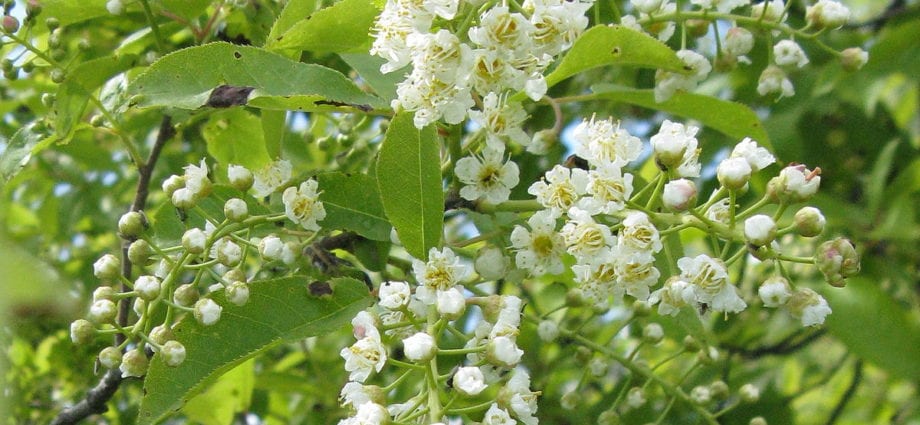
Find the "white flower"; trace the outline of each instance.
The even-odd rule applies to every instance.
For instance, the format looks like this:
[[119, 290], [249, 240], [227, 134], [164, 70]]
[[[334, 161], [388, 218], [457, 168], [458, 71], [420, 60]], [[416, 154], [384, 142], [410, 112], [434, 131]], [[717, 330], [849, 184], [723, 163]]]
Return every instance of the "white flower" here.
[[819, 0], [817, 3], [806, 8], [806, 19], [814, 29], [819, 29], [827, 28], [832, 29], [838, 28], [846, 24], [850, 17], [850, 12], [848, 8], [837, 1], [829, 0]]
[[478, 367], [462, 367], [457, 370], [453, 377], [453, 387], [460, 393], [467, 396], [474, 396], [479, 394], [487, 387], [485, 384], [483, 375], [481, 371]]
[[719, 163], [717, 170], [717, 178], [720, 184], [726, 188], [732, 190], [739, 190], [745, 187], [750, 179], [752, 174], [752, 170], [750, 165], [746, 159], [742, 157], [729, 157]]
[[749, 4], [751, 0], [691, 0], [691, 3], [699, 6], [705, 9], [710, 9], [714, 7], [721, 13], [728, 13], [737, 8]]
[[840, 58], [842, 67], [846, 70], [852, 72], [860, 69], [868, 62], [869, 58], [868, 52], [858, 47], [851, 48], [848, 48], [842, 51]]
[[124, 9], [124, 5], [121, 0], [108, 0], [105, 5], [108, 12], [113, 15], [119, 15], [123, 13]]
[[344, 406], [350, 405], [356, 408], [362, 404], [372, 402], [373, 398], [371, 390], [376, 387], [370, 386], [366, 386], [356, 382], [347, 382], [343, 387], [340, 393], [341, 404]]
[[192, 165], [188, 165], [184, 168], [185, 172], [184, 176], [185, 184], [185, 188], [189, 190], [194, 198], [199, 199], [208, 195], [211, 190], [211, 182], [208, 177], [208, 170], [207, 165], [204, 159], [202, 159], [199, 166]]
[[380, 57], [388, 61], [379, 67], [382, 73], [390, 73], [407, 65], [411, 60], [411, 51], [407, 45], [407, 39], [409, 35], [417, 30], [427, 31], [430, 20], [419, 26], [424, 28], [417, 28], [411, 14], [399, 5], [404, 2], [388, 0], [383, 10], [377, 19], [371, 32], [374, 37], [374, 41], [370, 50], [370, 54]]
[[489, 338], [494, 338], [501, 336], [515, 337], [519, 332], [522, 304], [522, 300], [516, 296], [506, 295], [501, 297], [501, 302], [498, 317], [489, 333]]
[[559, 333], [559, 329], [557, 323], [551, 320], [544, 320], [539, 323], [537, 330], [538, 335], [542, 341], [548, 343], [554, 341], [558, 337]]
[[774, 65], [769, 65], [764, 69], [759, 78], [757, 89], [758, 93], [763, 96], [773, 93], [778, 93], [782, 97], [789, 97], [795, 94], [794, 87], [782, 69]]
[[503, 148], [495, 149], [487, 145], [483, 150], [480, 156], [464, 157], [457, 161], [455, 168], [456, 178], [466, 185], [460, 189], [460, 195], [465, 199], [473, 201], [481, 198], [488, 202], [496, 204], [508, 200], [512, 188], [519, 184], [519, 170], [516, 164], [510, 159], [503, 164]]
[[664, 0], [630, 0], [630, 2], [636, 10], [642, 13], [649, 14], [653, 13], [659, 10]]
[[222, 310], [222, 307], [209, 298], [204, 298], [196, 301], [194, 308], [194, 318], [200, 323], [205, 326], [209, 326], [215, 324], [220, 318]]
[[344, 419], [339, 422], [338, 425], [381, 425], [388, 424], [390, 420], [390, 415], [388, 412], [387, 408], [379, 404], [371, 402], [366, 402], [357, 406], [355, 416]]
[[684, 74], [662, 70], [657, 70], [655, 78], [656, 82], [654, 92], [656, 102], [663, 102], [669, 99], [678, 91], [691, 91], [696, 88], [697, 84], [706, 78], [712, 69], [711, 65], [705, 57], [691, 50], [679, 50], [676, 55], [685, 63], [687, 69], [691, 70], [692, 74]]
[[650, 222], [648, 217], [644, 212], [634, 211], [628, 214], [622, 223], [623, 227], [620, 232], [618, 240], [618, 245], [621, 254], [631, 252], [647, 252], [656, 253], [662, 250], [662, 245], [657, 228]]
[[277, 160], [253, 172], [252, 194], [257, 198], [261, 198], [270, 195], [286, 183], [292, 177], [292, 166], [290, 162], [286, 160]]
[[407, 282], [401, 281], [388, 281], [381, 284], [379, 289], [378, 294], [380, 300], [378, 304], [387, 309], [395, 310], [407, 305], [411, 295], [410, 288]]
[[121, 264], [118, 258], [111, 254], [106, 254], [101, 257], [93, 264], [94, 274], [97, 278], [105, 280], [116, 280], [121, 274]]
[[662, 197], [662, 202], [665, 207], [671, 210], [679, 212], [685, 211], [694, 206], [697, 196], [697, 188], [693, 181], [685, 179], [678, 179], [671, 181], [664, 186]]
[[526, 49], [534, 45], [532, 34], [535, 28], [524, 15], [517, 13], [510, 13], [508, 6], [494, 6], [480, 16], [480, 25], [469, 29], [468, 35], [471, 41], [484, 48], [501, 49], [512, 51], [519, 49]]
[[249, 286], [244, 282], [240, 281], [236, 281], [227, 286], [226, 291], [227, 300], [236, 305], [239, 306], [245, 305], [248, 301], [250, 296]]
[[619, 121], [615, 124], [610, 120], [596, 120], [593, 116], [590, 121], [584, 121], [575, 128], [572, 137], [575, 142], [574, 151], [576, 155], [588, 161], [588, 163], [597, 166], [609, 163], [621, 167], [638, 158], [642, 150], [642, 143], [637, 137], [630, 135], [628, 131], [620, 127]]
[[567, 246], [567, 251], [579, 258], [587, 258], [595, 255], [605, 248], [613, 247], [616, 243], [616, 239], [611, 233], [610, 229], [605, 225], [598, 223], [592, 218], [590, 214], [577, 208], [573, 208], [569, 210], [570, 220], [564, 225], [560, 232], [564, 239]]
[[409, 360], [416, 361], [426, 361], [430, 359], [436, 354], [437, 348], [434, 338], [428, 334], [423, 332], [419, 332], [403, 340], [404, 353]]
[[224, 208], [225, 217], [230, 220], [236, 222], [241, 221], [248, 217], [249, 212], [246, 202], [238, 198], [231, 198], [226, 201]]
[[461, 290], [460, 291], [461, 286], [455, 286], [446, 290], [440, 290], [436, 292], [436, 309], [439, 314], [449, 319], [459, 318], [465, 310], [466, 306], [466, 300]]
[[793, 293], [786, 305], [790, 312], [793, 316], [801, 319], [803, 326], [816, 326], [824, 323], [826, 316], [832, 313], [827, 301], [820, 295], [814, 291], [808, 288], [800, 288]]
[[186, 357], [186, 350], [183, 344], [174, 340], [169, 340], [161, 348], [159, 354], [163, 356], [164, 363], [168, 366], [172, 367], [176, 367], [183, 363]]
[[742, 27], [735, 26], [727, 30], [722, 46], [723, 51], [729, 55], [739, 58], [739, 60], [748, 60], [744, 55], [748, 54], [752, 49], [754, 45], [754, 38], [752, 33], [748, 30]]
[[758, 294], [765, 307], [779, 307], [786, 304], [786, 303], [792, 294], [790, 285], [786, 279], [778, 276], [769, 278], [762, 283], [758, 289]]
[[322, 202], [318, 200], [319, 195], [316, 190], [318, 183], [314, 180], [308, 180], [301, 183], [299, 188], [292, 187], [286, 188], [282, 196], [282, 199], [285, 206], [285, 213], [288, 218], [295, 223], [301, 225], [304, 229], [312, 231], [318, 231], [321, 227], [316, 223], [325, 218], [326, 212]]
[[523, 354], [523, 350], [519, 349], [513, 339], [505, 336], [499, 336], [491, 340], [487, 345], [487, 358], [491, 364], [503, 367], [513, 367], [519, 363]]
[[773, 51], [775, 58], [775, 63], [781, 66], [794, 65], [800, 68], [809, 63], [809, 61], [801, 47], [798, 44], [791, 40], [781, 40], [773, 47]]
[[529, 230], [522, 226], [515, 226], [510, 237], [513, 249], [517, 251], [515, 261], [518, 267], [530, 271], [533, 275], [558, 274], [563, 271], [563, 265], [561, 257], [565, 250], [565, 240], [555, 229], [556, 219], [550, 211], [544, 210], [536, 213], [528, 220]]
[[158, 297], [161, 291], [161, 285], [159, 280], [154, 276], [144, 275], [139, 277], [135, 280], [133, 289], [137, 292], [139, 297], [148, 301], [152, 301]]
[[759, 171], [765, 168], [775, 162], [775, 157], [766, 149], [758, 145], [757, 142], [748, 137], [746, 137], [734, 147], [729, 157], [741, 157], [747, 160], [753, 172]]
[[588, 25], [588, 19], [584, 13], [593, 5], [589, 2], [546, 2], [535, 6], [530, 21], [534, 27], [532, 36], [537, 45], [539, 52], [554, 56], [571, 47], [575, 40]]
[[504, 139], [523, 145], [529, 144], [530, 138], [524, 131], [522, 127], [528, 116], [520, 102], [509, 101], [506, 97], [501, 97], [494, 92], [489, 92], [482, 100], [482, 111], [471, 110], [468, 117], [487, 130], [487, 137], [488, 145], [501, 151], [504, 146]]
[[222, 264], [229, 267], [234, 267], [239, 264], [242, 258], [242, 248], [227, 237], [219, 240], [213, 245], [214, 257]]
[[265, 261], [276, 261], [281, 260], [285, 245], [283, 241], [278, 236], [270, 235], [263, 238], [259, 241], [258, 248], [260, 254]]
[[617, 293], [621, 295], [624, 290], [629, 295], [641, 301], [646, 301], [650, 295], [650, 288], [657, 283], [660, 273], [654, 265], [654, 258], [651, 252], [633, 251], [625, 250], [627, 251], [619, 253], [615, 256], [614, 269], [617, 279]]
[[469, 275], [471, 271], [469, 266], [460, 263], [459, 259], [449, 247], [441, 250], [430, 248], [428, 261], [424, 263], [418, 260], [413, 260], [413, 272], [419, 285], [416, 291], [416, 296], [427, 305], [434, 305], [437, 301], [438, 291], [446, 291], [458, 284]]
[[517, 367], [512, 373], [512, 377], [508, 381], [502, 391], [504, 393], [511, 394], [509, 405], [512, 412], [518, 419], [526, 425], [537, 425], [538, 421], [534, 415], [537, 410], [537, 393], [530, 391], [530, 377], [526, 370]]
[[372, 371], [380, 372], [385, 364], [387, 357], [386, 349], [383, 345], [380, 339], [379, 334], [373, 333], [355, 342], [352, 346], [344, 348], [340, 351], [340, 355], [345, 361], [345, 370], [350, 373], [349, 380], [362, 383], [368, 378]]
[[481, 425], [516, 425], [516, 421], [512, 419], [506, 410], [500, 408], [497, 404], [493, 403], [484, 416]]
[[487, 246], [479, 251], [474, 262], [474, 269], [483, 279], [490, 280], [498, 280], [504, 277], [508, 270], [510, 263], [509, 259], [503, 254], [503, 250], [494, 246]]
[[697, 149], [698, 141], [695, 136], [699, 132], [699, 127], [688, 125], [686, 126], [681, 123], [664, 120], [658, 132], [649, 139], [655, 156], [656, 162], [668, 168], [678, 167], [684, 162], [688, 155], [688, 152], [692, 154]]
[[551, 210], [553, 214], [557, 216], [565, 212], [577, 202], [579, 197], [587, 192], [588, 176], [587, 171], [580, 169], [570, 169], [560, 165], [556, 165], [550, 170], [546, 172], [544, 178], [528, 187], [528, 193], [534, 195], [539, 203]]
[[768, 191], [772, 196], [781, 200], [793, 202], [798, 202], [806, 200], [812, 197], [817, 191], [820, 185], [820, 169], [810, 170], [803, 164], [794, 164], [784, 168], [777, 177], [771, 180], [768, 186]]
[[365, 310], [360, 312], [353, 318], [351, 322], [353, 329], [353, 334], [357, 340], [369, 337], [375, 337], [379, 338], [379, 331], [376, 326], [376, 321], [374, 316]]
[[600, 214], [613, 214], [623, 210], [633, 191], [633, 175], [629, 173], [622, 174], [621, 168], [611, 163], [607, 163], [588, 171], [588, 182], [586, 188], [587, 196], [580, 199], [577, 203], [577, 207], [586, 211], [593, 215]]
[[758, 19], [762, 18], [768, 21], [772, 21], [779, 22], [781, 17], [785, 21], [784, 9], [785, 11], [785, 5], [783, 0], [772, 0], [754, 4], [752, 5], [751, 12], [751, 16]]
[[229, 164], [227, 171], [229, 184], [238, 190], [245, 191], [252, 187], [254, 181], [254, 177], [251, 171], [245, 167], [233, 164]]
[[726, 224], [730, 223], [731, 218], [730, 215], [730, 202], [729, 198], [724, 198], [712, 204], [706, 213], [706, 217], [710, 220], [721, 223]]
[[755, 246], [763, 246], [768, 244], [774, 240], [776, 236], [777, 228], [776, 224], [770, 216], [762, 214], [758, 214], [746, 219], [744, 223], [744, 232], [746, 240], [751, 244]]
[[112, 300], [104, 299], [100, 299], [91, 304], [87, 319], [91, 322], [97, 324], [109, 323], [114, 319], [117, 312], [117, 308], [115, 304]]
[[736, 287], [728, 282], [728, 274], [721, 260], [714, 259], [706, 255], [699, 255], [693, 258], [685, 257], [679, 259], [677, 264], [682, 272], [680, 277], [693, 285], [697, 302], [708, 304], [714, 311], [727, 312], [740, 312], [746, 307], [746, 303], [740, 298]]
[[182, 237], [182, 247], [191, 254], [197, 255], [202, 253], [206, 250], [207, 236], [204, 231], [199, 228], [192, 228], [185, 232]]
[[594, 306], [603, 307], [607, 305], [610, 296], [622, 297], [625, 289], [617, 285], [616, 262], [618, 258], [612, 249], [605, 249], [590, 258], [584, 259], [571, 267], [575, 275], [574, 279], [582, 293], [583, 298]]

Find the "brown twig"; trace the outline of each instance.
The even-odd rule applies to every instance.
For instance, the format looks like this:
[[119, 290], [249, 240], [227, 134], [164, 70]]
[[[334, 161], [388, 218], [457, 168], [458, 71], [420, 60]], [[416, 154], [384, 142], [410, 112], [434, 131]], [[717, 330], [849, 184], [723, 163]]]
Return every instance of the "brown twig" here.
[[[119, 370], [113, 369], [107, 372], [95, 387], [88, 391], [86, 397], [73, 406], [63, 409], [51, 423], [53, 425], [66, 425], [75, 424], [91, 415], [107, 412], [107, 402], [112, 398], [119, 387], [123, 379]], [[139, 177], [130, 211], [142, 211], [145, 207], [149, 191], [149, 186], [155, 165], [166, 142], [174, 136], [175, 132], [169, 115], [164, 115], [161, 122], [157, 138], [146, 161], [142, 164], [138, 164]], [[117, 321], [120, 327], [126, 327], [130, 310], [130, 298], [125, 298], [120, 301]], [[124, 241], [122, 248], [122, 274], [130, 280], [131, 276], [132, 265], [128, 257], [128, 248], [131, 241]], [[125, 336], [116, 332], [114, 346], [120, 346], [125, 340]], [[122, 293], [131, 290], [123, 284], [121, 288]]]

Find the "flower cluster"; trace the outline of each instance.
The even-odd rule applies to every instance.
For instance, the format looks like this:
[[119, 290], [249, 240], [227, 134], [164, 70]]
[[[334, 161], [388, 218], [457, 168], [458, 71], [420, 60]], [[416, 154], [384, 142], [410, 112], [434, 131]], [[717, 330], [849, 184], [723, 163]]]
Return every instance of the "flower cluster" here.
[[[338, 423], [342, 424], [425, 423], [444, 422], [466, 411], [459, 401], [449, 406], [440, 404], [442, 392], [460, 400], [472, 400], [493, 388], [498, 391], [484, 413], [477, 414], [483, 424], [506, 424], [517, 420], [527, 424], [536, 424], [536, 393], [530, 390], [530, 379], [527, 371], [519, 366], [523, 352], [516, 343], [521, 320], [522, 300], [515, 296], [469, 296], [461, 285], [471, 272], [470, 266], [462, 263], [452, 250], [431, 248], [427, 261], [413, 260], [412, 269], [417, 286], [404, 281], [388, 281], [379, 285], [377, 309], [360, 312], [352, 321], [356, 342], [340, 351], [350, 378], [341, 391], [342, 404], [353, 409], [353, 415]], [[397, 399], [377, 385], [366, 385], [372, 375], [381, 373], [385, 367], [406, 369], [406, 373], [422, 375], [408, 391], [413, 395], [404, 400]], [[469, 335], [460, 330], [456, 321], [472, 306], [478, 306], [483, 318]], [[394, 359], [387, 346], [401, 343], [401, 354], [410, 364]], [[467, 340], [463, 346], [449, 345], [458, 335]], [[464, 352], [467, 360], [450, 368]]]
[[[122, 332], [126, 338], [120, 346], [107, 348], [99, 354], [100, 362], [108, 368], [120, 368], [123, 376], [144, 376], [149, 361], [143, 351], [143, 344], [162, 357], [167, 366], [179, 366], [186, 356], [184, 345], [175, 339], [172, 329], [185, 312], [202, 326], [211, 326], [218, 322], [225, 307], [216, 301], [213, 294], [222, 293], [221, 299], [239, 307], [249, 301], [251, 275], [247, 261], [250, 252], [257, 252], [263, 264], [277, 264], [291, 274], [300, 267], [302, 241], [276, 234], [247, 238], [257, 226], [272, 226], [287, 218], [299, 228], [313, 232], [321, 230], [318, 224], [325, 216], [324, 204], [318, 200], [317, 182], [312, 179], [285, 189], [282, 198], [285, 214], [253, 214], [250, 209], [265, 210], [257, 200], [243, 196], [246, 190], [263, 197], [281, 189], [290, 178], [291, 166], [287, 161], [277, 161], [254, 173], [244, 167], [230, 164], [227, 171], [229, 187], [221, 187], [218, 197], [223, 199], [223, 211], [212, 211], [202, 206], [202, 201], [214, 195], [215, 188], [204, 160], [198, 165], [186, 165], [184, 174], [170, 176], [161, 185], [167, 197], [184, 219], [187, 229], [180, 235], [151, 234], [146, 215], [141, 211], [125, 213], [118, 221], [119, 234], [127, 245], [127, 256], [123, 260], [111, 254], [102, 255], [93, 265], [94, 274], [103, 284], [93, 293], [93, 300], [86, 317], [71, 324], [71, 338], [74, 343], [88, 343], [96, 334]], [[117, 317], [118, 303], [133, 299], [133, 324], [124, 323]], [[151, 317], [164, 317], [162, 310], [166, 311], [164, 322], [156, 326], [149, 325]], [[138, 270], [138, 276], [132, 280], [131, 270]], [[118, 285], [126, 287], [125, 291], [118, 289]]]

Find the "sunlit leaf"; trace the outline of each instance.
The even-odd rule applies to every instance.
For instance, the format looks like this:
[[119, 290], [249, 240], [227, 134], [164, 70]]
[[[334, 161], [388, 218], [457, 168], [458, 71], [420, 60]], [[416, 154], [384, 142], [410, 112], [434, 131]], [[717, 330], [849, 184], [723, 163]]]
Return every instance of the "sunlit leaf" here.
[[343, 0], [312, 14], [306, 19], [298, 21], [281, 35], [276, 35], [267, 42], [266, 47], [271, 50], [284, 50], [291, 49], [316, 52], [344, 52], [362, 48], [366, 51], [370, 44], [370, 30], [379, 11], [370, 0]]
[[241, 165], [251, 169], [259, 169], [272, 161], [267, 151], [260, 120], [257, 116], [241, 108], [232, 108], [216, 112], [209, 117], [208, 123], [203, 126], [202, 133], [207, 143], [208, 151], [221, 165], [234, 164]]
[[323, 173], [317, 176], [319, 187], [322, 192], [320, 198], [324, 205], [327, 214], [321, 225], [327, 228], [352, 230], [364, 237], [379, 241], [389, 241], [391, 226], [384, 213], [384, 209], [374, 178], [364, 174]]

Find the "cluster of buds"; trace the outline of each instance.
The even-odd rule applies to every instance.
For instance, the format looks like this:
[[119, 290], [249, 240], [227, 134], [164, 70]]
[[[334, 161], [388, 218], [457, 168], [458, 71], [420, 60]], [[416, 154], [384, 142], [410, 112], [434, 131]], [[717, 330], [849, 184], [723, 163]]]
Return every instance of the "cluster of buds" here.
[[[310, 179], [297, 186], [287, 186], [290, 175], [290, 164], [281, 160], [255, 172], [233, 164], [228, 167], [229, 184], [239, 197], [230, 197], [224, 201], [222, 219], [201, 207], [200, 202], [213, 194], [214, 187], [206, 162], [197, 165], [187, 165], [183, 175], [173, 175], [164, 181], [162, 189], [186, 222], [187, 228], [179, 241], [170, 241], [151, 233], [147, 216], [141, 211], [130, 211], [118, 220], [118, 233], [127, 246], [125, 259], [109, 254], [104, 255], [93, 264], [94, 273], [103, 285], [94, 291], [93, 299], [86, 317], [71, 323], [71, 340], [77, 344], [89, 343], [96, 335], [120, 333], [126, 337], [121, 345], [104, 349], [99, 355], [100, 364], [108, 368], [120, 368], [123, 376], [144, 376], [149, 360], [145, 348], [160, 356], [166, 365], [176, 367], [184, 361], [186, 354], [184, 345], [175, 339], [171, 329], [186, 315], [204, 327], [218, 323], [224, 308], [210, 296], [221, 290], [226, 301], [237, 306], [246, 305], [250, 295], [248, 266], [258, 269], [261, 264], [284, 265], [271, 269], [292, 274], [299, 268], [302, 254], [301, 242], [271, 233], [261, 238], [247, 237], [259, 226], [276, 228], [276, 223], [287, 219], [301, 229], [315, 232], [321, 230], [317, 222], [325, 217], [324, 205], [318, 199], [316, 182]], [[251, 208], [266, 209], [252, 199], [246, 200], [243, 192], [250, 190], [264, 197], [283, 189], [284, 214], [252, 214]], [[118, 318], [118, 303], [132, 301], [134, 316]], [[258, 253], [259, 262], [247, 261], [250, 252]], [[166, 317], [163, 322], [155, 326], [151, 317]]]

